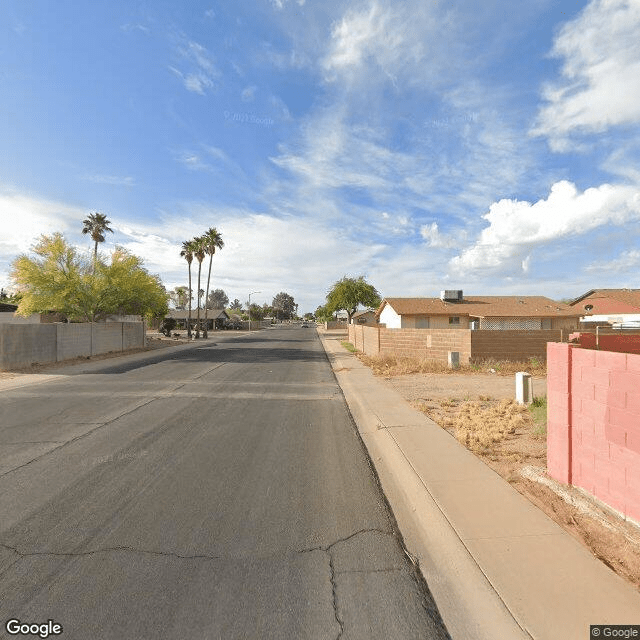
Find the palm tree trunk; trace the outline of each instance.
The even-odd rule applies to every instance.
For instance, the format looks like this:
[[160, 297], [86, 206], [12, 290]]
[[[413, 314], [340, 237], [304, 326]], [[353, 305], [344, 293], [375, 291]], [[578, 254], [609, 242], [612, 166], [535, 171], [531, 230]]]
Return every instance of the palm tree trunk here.
[[212, 265], [212, 260], [213, 254], [210, 254], [210, 261], [208, 270], [207, 287], [205, 293], [205, 307], [204, 312], [205, 310], [204, 323], [204, 330], [203, 337], [206, 338], [208, 337], [208, 304], [207, 304], [210, 282], [210, 277]]
[[201, 270], [201, 261], [199, 261], [198, 280], [198, 293], [197, 300], [198, 304], [197, 311], [197, 315], [196, 332], [195, 336], [197, 339], [200, 338], [200, 300]]
[[191, 337], [191, 308], [192, 290], [191, 267], [191, 263], [188, 263], [188, 278], [189, 282], [188, 305], [188, 318], [187, 333], [189, 340]]

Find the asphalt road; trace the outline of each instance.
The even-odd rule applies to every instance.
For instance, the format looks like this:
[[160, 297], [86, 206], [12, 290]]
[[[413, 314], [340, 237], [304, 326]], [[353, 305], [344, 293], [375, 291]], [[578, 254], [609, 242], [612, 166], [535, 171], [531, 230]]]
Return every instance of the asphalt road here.
[[45, 383], [1, 389], [0, 395], [0, 637], [16, 638], [5, 629], [5, 621], [62, 624], [62, 640], [98, 638], [129, 639], [337, 639], [420, 639], [449, 637], [428, 591], [403, 549], [315, 330], [283, 327], [241, 336], [227, 334], [185, 349], [171, 349], [125, 364], [110, 360], [95, 373], [62, 375]]

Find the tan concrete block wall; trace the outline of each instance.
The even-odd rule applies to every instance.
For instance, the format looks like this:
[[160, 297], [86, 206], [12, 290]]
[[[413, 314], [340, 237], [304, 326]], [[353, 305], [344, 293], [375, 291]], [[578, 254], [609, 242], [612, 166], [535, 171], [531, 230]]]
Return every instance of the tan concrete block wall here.
[[400, 357], [421, 358], [448, 362], [448, 352], [460, 352], [460, 364], [468, 363], [471, 356], [470, 330], [450, 329], [380, 329], [380, 354], [388, 354]]
[[533, 356], [545, 362], [547, 355], [547, 342], [559, 342], [561, 338], [561, 330], [544, 330], [526, 331], [512, 330], [506, 331], [479, 330], [471, 332], [471, 359], [476, 360], [485, 360], [489, 359], [519, 361], [526, 361]]

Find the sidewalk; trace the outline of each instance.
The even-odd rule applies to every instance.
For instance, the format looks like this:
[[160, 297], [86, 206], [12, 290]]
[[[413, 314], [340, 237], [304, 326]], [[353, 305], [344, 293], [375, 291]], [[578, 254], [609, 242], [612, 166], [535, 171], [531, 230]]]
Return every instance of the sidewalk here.
[[588, 640], [590, 624], [640, 624], [640, 593], [591, 555], [589, 551], [429, 418], [409, 406], [399, 394], [376, 379], [368, 368], [339, 344], [346, 336], [319, 330], [320, 338], [392, 508], [409, 552], [417, 557], [423, 575], [433, 595], [453, 640], [512, 640], [528, 638], [539, 640]]

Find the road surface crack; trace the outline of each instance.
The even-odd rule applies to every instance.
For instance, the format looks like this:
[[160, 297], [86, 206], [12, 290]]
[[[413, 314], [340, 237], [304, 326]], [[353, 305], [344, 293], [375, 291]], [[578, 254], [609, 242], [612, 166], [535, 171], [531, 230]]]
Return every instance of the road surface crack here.
[[328, 551], [329, 555], [330, 579], [332, 588], [332, 602], [335, 619], [340, 629], [338, 634], [336, 640], [340, 640], [344, 632], [344, 622], [341, 617], [339, 609], [337, 591], [336, 573], [332, 554]]
[[344, 622], [341, 616], [338, 601], [336, 576], [351, 573], [368, 573], [398, 571], [399, 569], [391, 569], [364, 571], [336, 571], [332, 549], [337, 545], [348, 541], [360, 535], [367, 533], [379, 533], [385, 536], [394, 536], [393, 532], [382, 530], [378, 528], [364, 528], [337, 540], [328, 545], [308, 548], [300, 550], [298, 553], [303, 554], [318, 551], [326, 553], [329, 558], [330, 580], [332, 591], [332, 602], [335, 619], [340, 629], [336, 640], [340, 640], [344, 633]]

